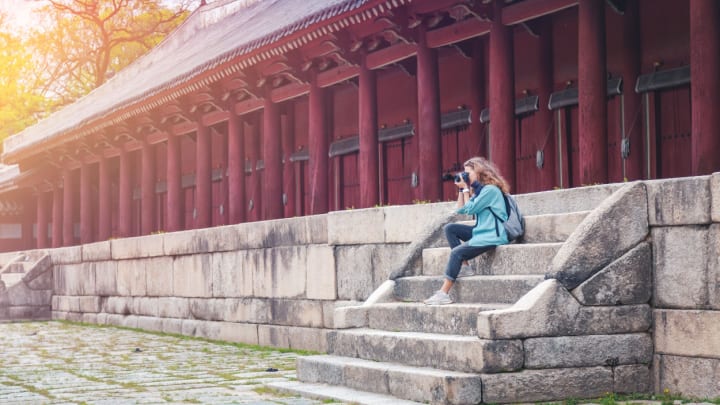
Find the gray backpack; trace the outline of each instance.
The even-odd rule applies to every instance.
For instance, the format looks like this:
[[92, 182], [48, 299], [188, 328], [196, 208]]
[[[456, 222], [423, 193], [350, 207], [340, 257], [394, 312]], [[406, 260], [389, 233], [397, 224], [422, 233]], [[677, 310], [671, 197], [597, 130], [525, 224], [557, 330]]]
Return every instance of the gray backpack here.
[[525, 222], [514, 197], [511, 195], [503, 193], [503, 197], [505, 202], [506, 210], [508, 214], [508, 219], [504, 223], [496, 213], [490, 209], [490, 210], [496, 219], [496, 233], [499, 237], [499, 231], [497, 228], [497, 222], [500, 221], [506, 230], [509, 242], [520, 241], [525, 231]]

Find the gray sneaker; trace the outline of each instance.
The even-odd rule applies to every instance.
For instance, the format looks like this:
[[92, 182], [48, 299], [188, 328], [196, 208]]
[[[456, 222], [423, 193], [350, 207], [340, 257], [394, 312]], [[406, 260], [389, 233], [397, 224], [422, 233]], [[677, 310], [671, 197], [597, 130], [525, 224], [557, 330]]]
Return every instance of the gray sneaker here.
[[469, 265], [462, 265], [462, 266], [459, 273], [457, 277], [459, 278], [463, 277], [474, 276], [475, 274], [475, 269], [473, 268]]
[[429, 298], [424, 301], [424, 304], [429, 305], [443, 305], [450, 304], [453, 302], [449, 295], [441, 290], [438, 290]]

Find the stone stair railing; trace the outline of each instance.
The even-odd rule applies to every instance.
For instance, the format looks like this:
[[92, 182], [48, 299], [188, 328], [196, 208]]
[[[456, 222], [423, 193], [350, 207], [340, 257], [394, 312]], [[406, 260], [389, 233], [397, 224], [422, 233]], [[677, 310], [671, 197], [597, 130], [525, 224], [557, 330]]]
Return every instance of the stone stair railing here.
[[30, 320], [51, 320], [51, 305], [53, 284], [52, 263], [50, 256], [42, 252], [32, 252], [18, 255], [4, 266], [0, 271], [0, 319], [5, 321]]

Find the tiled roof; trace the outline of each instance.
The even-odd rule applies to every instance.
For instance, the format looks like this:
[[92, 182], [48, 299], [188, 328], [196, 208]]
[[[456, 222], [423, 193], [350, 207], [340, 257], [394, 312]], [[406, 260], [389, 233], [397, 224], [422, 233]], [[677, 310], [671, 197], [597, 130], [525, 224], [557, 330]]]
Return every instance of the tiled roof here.
[[[124, 115], [114, 118], [118, 122], [136, 114], [137, 108], [148, 110], [169, 99], [190, 91], [179, 86], [205, 71], [243, 55], [248, 55], [249, 60], [243, 58], [239, 64], [231, 69], [236, 71], [257, 62], [260, 56], [253, 54], [257, 50], [316, 24], [343, 14], [350, 14], [370, 2], [389, 9], [412, 0], [274, 0], [238, 1], [220, 0], [199, 8], [174, 32], [155, 48], [86, 96], [33, 126], [28, 128], [4, 141], [5, 161], [14, 162], [20, 153], [71, 132], [76, 136], [82, 136], [92, 128], [100, 129], [112, 123], [101, 119], [122, 109]], [[330, 31], [341, 29], [355, 21], [365, 20], [373, 16], [366, 10], [355, 20], [348, 18], [334, 24]], [[167, 89], [178, 90], [151, 105], [143, 105], [139, 103]], [[299, 47], [301, 38], [294, 38], [287, 47]], [[42, 149], [34, 148], [33, 153]]]

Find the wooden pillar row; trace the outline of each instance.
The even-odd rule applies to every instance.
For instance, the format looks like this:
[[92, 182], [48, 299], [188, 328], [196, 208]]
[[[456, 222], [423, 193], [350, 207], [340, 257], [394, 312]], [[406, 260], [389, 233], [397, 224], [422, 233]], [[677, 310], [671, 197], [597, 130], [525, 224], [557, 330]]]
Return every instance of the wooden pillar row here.
[[419, 192], [415, 195], [421, 200], [438, 201], [442, 200], [442, 147], [440, 129], [440, 101], [438, 63], [437, 50], [427, 47], [425, 31], [421, 31], [417, 51], [417, 78], [418, 112], [418, 134], [416, 138], [418, 154], [418, 180]]

